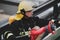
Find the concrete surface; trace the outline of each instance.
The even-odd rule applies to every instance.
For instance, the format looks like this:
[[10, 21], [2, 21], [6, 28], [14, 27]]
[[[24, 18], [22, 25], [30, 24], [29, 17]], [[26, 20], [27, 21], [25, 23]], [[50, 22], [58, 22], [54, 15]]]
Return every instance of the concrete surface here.
[[1, 9], [5, 11], [5, 14], [12, 15], [16, 14], [17, 8], [17, 6], [10, 5], [6, 4], [0, 3], [0, 9]]
[[4, 10], [1, 10], [0, 8], [0, 28], [1, 26], [1, 25], [6, 24], [4, 23], [8, 22], [8, 19], [10, 15], [5, 14]]
[[10, 15], [0, 14], [0, 21], [7, 19], [9, 16]]

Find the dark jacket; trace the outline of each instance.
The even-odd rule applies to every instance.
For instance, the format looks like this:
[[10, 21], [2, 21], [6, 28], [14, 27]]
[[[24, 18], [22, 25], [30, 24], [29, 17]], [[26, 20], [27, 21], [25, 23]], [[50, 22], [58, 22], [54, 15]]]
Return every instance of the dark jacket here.
[[41, 19], [40, 19], [37, 17], [33, 17], [27, 18], [25, 17], [21, 20], [13, 22], [10, 26], [11, 30], [15, 33], [20, 33], [18, 32], [24, 31], [20, 29], [25, 29], [23, 30], [28, 31], [29, 26], [30, 27], [33, 28], [35, 26], [39, 26], [40, 27], [44, 26], [48, 24], [49, 20]]

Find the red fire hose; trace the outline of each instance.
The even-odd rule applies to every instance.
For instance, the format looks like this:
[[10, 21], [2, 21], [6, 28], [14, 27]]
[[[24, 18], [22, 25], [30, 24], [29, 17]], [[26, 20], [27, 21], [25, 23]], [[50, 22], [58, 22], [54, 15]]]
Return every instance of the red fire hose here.
[[35, 40], [37, 37], [39, 35], [45, 32], [46, 28], [44, 27], [41, 28], [37, 30], [33, 29], [32, 28], [31, 32], [30, 36], [31, 34], [31, 40]]

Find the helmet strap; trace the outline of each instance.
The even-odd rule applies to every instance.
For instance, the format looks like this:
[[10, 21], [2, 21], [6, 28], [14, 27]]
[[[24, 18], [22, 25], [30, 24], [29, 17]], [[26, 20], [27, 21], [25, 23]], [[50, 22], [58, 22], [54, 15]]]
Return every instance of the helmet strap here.
[[23, 9], [21, 10], [20, 10], [23, 15], [25, 15], [26, 11]]

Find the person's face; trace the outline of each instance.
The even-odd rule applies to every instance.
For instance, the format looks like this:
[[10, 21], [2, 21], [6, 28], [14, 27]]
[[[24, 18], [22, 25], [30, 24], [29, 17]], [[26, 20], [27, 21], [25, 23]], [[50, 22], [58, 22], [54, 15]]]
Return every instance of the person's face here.
[[28, 13], [27, 11], [25, 15], [29, 17], [33, 16], [32, 15], [32, 12], [30, 10]]

